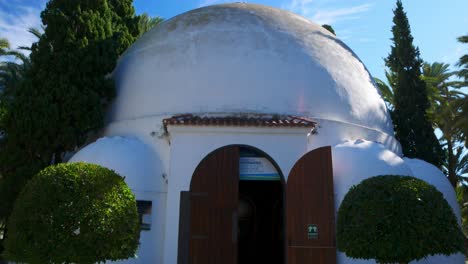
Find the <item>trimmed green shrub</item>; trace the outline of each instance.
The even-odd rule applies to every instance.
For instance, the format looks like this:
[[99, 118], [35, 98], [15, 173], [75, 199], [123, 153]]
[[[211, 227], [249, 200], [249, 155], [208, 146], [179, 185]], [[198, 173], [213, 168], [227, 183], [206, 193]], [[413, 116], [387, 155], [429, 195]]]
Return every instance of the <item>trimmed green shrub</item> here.
[[453, 212], [441, 193], [432, 186], [421, 180], [407, 176], [384, 175], [367, 179], [352, 187], [346, 195], [338, 211], [337, 228], [337, 247], [349, 257], [365, 259], [375, 259], [380, 263], [405, 263], [423, 258], [429, 255], [440, 254], [448, 255], [464, 251], [464, 238]]
[[48, 167], [31, 179], [22, 191], [16, 202], [8, 224], [8, 231], [5, 244], [5, 255], [8, 260], [33, 264], [54, 263], [83, 263], [88, 264], [110, 260], [126, 259], [135, 255], [139, 242], [139, 221], [135, 198], [121, 176], [110, 170], [97, 165], [82, 163], [68, 163]]

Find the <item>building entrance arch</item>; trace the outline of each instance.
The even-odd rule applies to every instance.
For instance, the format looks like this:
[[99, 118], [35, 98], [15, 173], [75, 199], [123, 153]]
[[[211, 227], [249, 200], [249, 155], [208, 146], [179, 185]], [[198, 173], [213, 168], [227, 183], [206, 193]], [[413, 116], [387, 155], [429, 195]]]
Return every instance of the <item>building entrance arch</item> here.
[[[192, 175], [190, 191], [181, 193], [178, 264], [226, 264], [251, 263], [298, 264], [307, 263], [330, 264], [336, 263], [333, 182], [330, 147], [319, 148], [308, 153], [298, 160], [289, 174], [287, 185], [281, 172], [273, 160], [266, 154], [257, 149], [248, 146], [233, 145], [220, 148], [207, 155], [199, 164]], [[275, 175], [273, 170], [265, 171], [264, 175], [259, 175], [245, 169], [245, 161], [263, 160], [268, 160], [279, 175]]]

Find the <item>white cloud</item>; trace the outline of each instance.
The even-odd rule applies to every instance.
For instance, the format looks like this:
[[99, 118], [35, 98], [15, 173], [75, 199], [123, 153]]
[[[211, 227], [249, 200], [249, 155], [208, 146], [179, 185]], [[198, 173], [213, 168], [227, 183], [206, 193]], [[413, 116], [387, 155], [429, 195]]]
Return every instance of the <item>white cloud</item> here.
[[[41, 24], [40, 13], [43, 8], [39, 8], [27, 6], [18, 6], [18, 3], [10, 2], [6, 2], [10, 10], [15, 10], [15, 12], [10, 12], [6, 10], [0, 9], [0, 37], [8, 39], [12, 48], [15, 49], [20, 46], [30, 46], [37, 38], [27, 31], [30, 28], [40, 28]], [[5, 1], [1, 1], [5, 6]]]
[[371, 5], [369, 4], [360, 5], [346, 8], [342, 8], [331, 10], [319, 10], [312, 16], [312, 20], [317, 22], [321, 24], [332, 24], [338, 21], [343, 20], [355, 19], [359, 18], [359, 14], [366, 12], [370, 9]]
[[311, 0], [288, 0], [289, 2], [285, 5], [283, 7], [293, 12], [298, 13], [308, 18], [317, 23], [322, 24], [333, 24], [340, 21], [354, 19], [358, 19], [362, 13], [366, 12], [370, 9], [372, 5], [368, 3], [346, 7], [330, 8], [329, 1]]
[[294, 12], [300, 13], [302, 15], [307, 16], [311, 13], [312, 9], [311, 11], [312, 4], [316, 4], [313, 2], [317, 2], [318, 1], [310, 0], [290, 0], [290, 2], [283, 7]]

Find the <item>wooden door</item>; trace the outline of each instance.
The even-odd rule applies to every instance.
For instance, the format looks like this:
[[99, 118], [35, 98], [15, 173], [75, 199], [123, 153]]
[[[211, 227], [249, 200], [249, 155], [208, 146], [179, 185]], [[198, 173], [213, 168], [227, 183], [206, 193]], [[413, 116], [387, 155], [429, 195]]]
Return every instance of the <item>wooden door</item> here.
[[[335, 218], [333, 180], [331, 152], [331, 147], [322, 147], [306, 154], [295, 164], [288, 177], [286, 191], [286, 210], [287, 256], [288, 264], [303, 264], [307, 263], [316, 264], [336, 264], [335, 224]], [[317, 227], [318, 232], [314, 232]]]
[[220, 148], [207, 156], [198, 166], [192, 177], [190, 192], [190, 227], [189, 264], [237, 264], [237, 228], [238, 220], [237, 216], [238, 198], [239, 170], [239, 148], [235, 146]]

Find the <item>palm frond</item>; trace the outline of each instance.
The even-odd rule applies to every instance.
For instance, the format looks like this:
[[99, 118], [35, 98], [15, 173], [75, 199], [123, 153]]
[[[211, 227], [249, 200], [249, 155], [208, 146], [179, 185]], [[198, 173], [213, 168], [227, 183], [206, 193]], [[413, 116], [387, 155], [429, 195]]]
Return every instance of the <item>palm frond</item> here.
[[377, 86], [380, 91], [383, 98], [389, 105], [389, 106], [393, 106], [394, 104], [394, 93], [391, 87], [384, 82], [378, 78], [374, 78], [375, 82], [377, 85]]
[[44, 29], [42, 26], [42, 31], [36, 28], [32, 27], [28, 29], [28, 32], [32, 34], [38, 39], [40, 39], [41, 38], [43, 34]]
[[468, 35], [463, 36], [459, 37], [458, 36], [457, 40], [462, 43], [468, 43]]
[[0, 38], [0, 50], [3, 49], [9, 49], [10, 47], [9, 41], [8, 40], [4, 38]]

